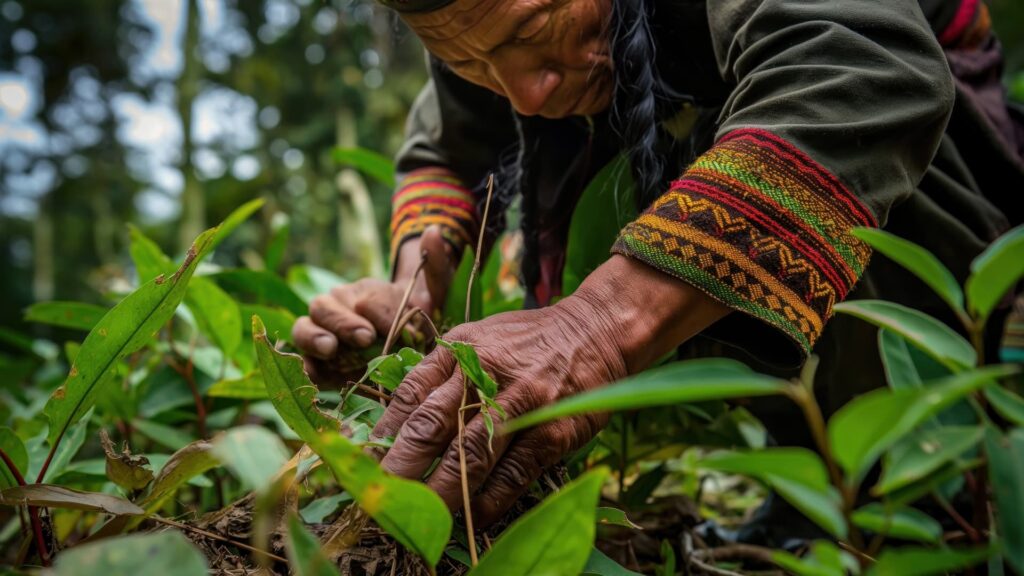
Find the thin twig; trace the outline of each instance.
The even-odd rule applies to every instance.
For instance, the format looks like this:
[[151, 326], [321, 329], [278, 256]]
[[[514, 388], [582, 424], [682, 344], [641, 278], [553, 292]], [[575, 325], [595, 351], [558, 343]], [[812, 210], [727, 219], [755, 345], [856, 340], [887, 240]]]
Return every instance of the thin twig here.
[[706, 563], [693, 556], [691, 556], [688, 561], [691, 564], [704, 572], [713, 576], [743, 576], [743, 574], [727, 570], [721, 569]]
[[227, 543], [252, 552], [258, 553], [272, 559], [283, 563], [287, 563], [287, 559], [272, 553], [231, 539], [221, 535], [169, 519], [154, 515], [149, 519], [177, 528], [194, 532], [203, 536], [216, 540]]
[[466, 406], [468, 386], [464, 384], [460, 410], [458, 417], [458, 446], [460, 469], [461, 484], [467, 533], [467, 537], [472, 566], [477, 566], [478, 559], [472, 515], [470, 507], [471, 504], [468, 483], [468, 477], [464, 444], [464, 437], [465, 423], [461, 408]]
[[949, 503], [947, 499], [937, 492], [932, 492], [932, 497], [940, 506], [964, 531], [971, 540], [976, 543], [981, 541], [981, 535], [973, 525], [969, 522]]
[[414, 287], [428, 259], [425, 252], [421, 254], [421, 259], [408, 285], [400, 303], [397, 309], [383, 348], [381, 355], [387, 355], [390, 349], [393, 344], [400, 327], [400, 323]]
[[465, 322], [469, 322], [470, 317], [472, 294], [472, 287], [480, 267], [481, 255], [489, 213], [489, 209], [493, 193], [494, 181], [493, 173], [489, 175], [487, 187], [488, 193], [486, 198], [483, 216], [481, 222], [476, 249], [474, 256], [474, 263], [470, 273], [467, 289], [465, 316]]
[[[44, 566], [49, 567], [49, 556], [42, 530], [38, 507], [32, 506], [27, 506], [32, 528], [40, 558]], [[0, 448], [0, 457], [19, 486], [26, 486], [26, 481], [13, 461], [5, 451]]]

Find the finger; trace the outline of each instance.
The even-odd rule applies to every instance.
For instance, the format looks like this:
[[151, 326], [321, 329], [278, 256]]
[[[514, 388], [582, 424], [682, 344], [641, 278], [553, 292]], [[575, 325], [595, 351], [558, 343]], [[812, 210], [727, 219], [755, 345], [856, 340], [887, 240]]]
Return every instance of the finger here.
[[423, 272], [427, 289], [431, 300], [430, 307], [438, 307], [444, 302], [451, 280], [454, 268], [452, 247], [443, 237], [440, 226], [432, 225], [423, 232], [420, 245], [421, 249], [426, 255], [426, 261]]
[[[463, 448], [468, 488], [471, 494], [481, 486], [512, 440], [510, 435], [496, 435], [490, 439], [483, 414], [478, 414], [466, 424], [463, 436]], [[452, 511], [462, 508], [462, 489], [461, 462], [458, 438], [449, 445], [437, 467], [426, 483], [443, 499]], [[516, 402], [512, 394], [498, 395], [497, 401], [505, 410], [510, 419], [528, 411], [522, 402]], [[491, 414], [492, 420], [498, 421], [499, 417], [492, 409]], [[494, 422], [496, 428], [500, 422]]]
[[387, 409], [374, 428], [373, 434], [375, 438], [395, 437], [408, 418], [427, 398], [434, 390], [451, 378], [455, 367], [455, 359], [447, 350], [439, 349], [431, 353], [412, 370], [394, 392]]
[[382, 461], [382, 466], [388, 471], [399, 476], [414, 479], [422, 478], [433, 462], [448, 446], [457, 433], [457, 419], [463, 392], [463, 379], [460, 373], [456, 373], [444, 383], [433, 391], [410, 415], [400, 429], [394, 443]]
[[[353, 308], [354, 312], [371, 323], [377, 334], [387, 335], [396, 316], [399, 312], [397, 308], [400, 303], [403, 294], [394, 285], [389, 285], [356, 301]], [[401, 290], [405, 290], [405, 286], [400, 286]]]
[[313, 299], [310, 305], [310, 319], [321, 328], [332, 333], [344, 344], [357, 348], [365, 348], [375, 341], [377, 333], [372, 323], [349, 308], [330, 295], [323, 295]]
[[545, 469], [557, 463], [562, 457], [574, 449], [573, 435], [577, 425], [569, 418], [548, 423], [520, 434], [515, 439], [502, 458], [494, 467], [480, 491], [472, 500], [473, 519], [482, 528], [498, 521], [528, 488], [532, 482], [538, 479]]
[[337, 352], [338, 342], [334, 334], [316, 324], [307, 316], [302, 316], [296, 320], [292, 330], [292, 336], [297, 347], [307, 354], [323, 359], [328, 359]]

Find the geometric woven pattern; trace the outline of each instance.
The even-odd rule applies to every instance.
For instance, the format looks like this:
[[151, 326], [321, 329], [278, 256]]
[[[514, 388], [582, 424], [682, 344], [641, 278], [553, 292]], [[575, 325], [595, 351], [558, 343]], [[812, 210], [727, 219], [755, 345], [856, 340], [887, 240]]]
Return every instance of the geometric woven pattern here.
[[751, 315], [785, 332], [808, 354], [831, 315], [833, 306], [844, 299], [861, 275], [871, 255], [870, 247], [849, 234], [851, 228], [859, 226], [877, 227], [877, 220], [832, 174], [786, 141], [764, 130], [744, 129], [729, 133], [695, 163], [648, 210], [622, 231], [613, 251], [633, 257], [692, 284], [728, 306]]
[[475, 201], [471, 192], [463, 186], [450, 170], [438, 167], [427, 167], [410, 172], [400, 182], [392, 198], [391, 241], [391, 260], [394, 264], [398, 248], [405, 240], [419, 236], [430, 225], [437, 224], [441, 226], [442, 234], [456, 249], [457, 255], [467, 243], [475, 241], [477, 228], [477, 214]]

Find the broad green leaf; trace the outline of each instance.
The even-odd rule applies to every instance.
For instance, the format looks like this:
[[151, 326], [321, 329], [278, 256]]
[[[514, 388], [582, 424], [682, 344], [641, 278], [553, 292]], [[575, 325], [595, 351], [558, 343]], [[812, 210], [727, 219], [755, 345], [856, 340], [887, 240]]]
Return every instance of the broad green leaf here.
[[[15, 466], [23, 477], [27, 473], [28, 461], [28, 454], [24, 444], [19, 436], [10, 428], [4, 427], [0, 427], [0, 449], [5, 453]], [[9, 470], [5, 462], [0, 461], [0, 489], [16, 486], [18, 485], [15, 475]]]
[[139, 285], [145, 284], [162, 274], [168, 274], [172, 272], [173, 264], [156, 243], [145, 235], [142, 231], [130, 223], [128, 226], [131, 240], [129, 248], [129, 252], [136, 269]]
[[583, 570], [591, 554], [596, 530], [596, 508], [602, 487], [607, 477], [606, 469], [595, 469], [578, 478], [547, 498], [506, 529], [480, 561], [468, 574], [475, 575], [501, 574], [507, 576], [576, 575]]
[[33, 304], [26, 311], [24, 320], [28, 322], [35, 322], [79, 330], [91, 330], [107, 312], [106, 308], [92, 304], [77, 302], [50, 301]]
[[212, 451], [214, 456], [237, 477], [248, 490], [260, 492], [269, 487], [277, 471], [290, 459], [291, 455], [278, 435], [265, 428], [253, 425], [245, 425], [230, 429], [214, 438]]
[[335, 512], [343, 505], [353, 501], [353, 497], [347, 492], [340, 492], [340, 493], [316, 499], [309, 503], [298, 512], [306, 523], [314, 524], [321, 523], [329, 516]]
[[333, 288], [348, 283], [345, 279], [332, 271], [306, 264], [301, 264], [290, 267], [287, 273], [287, 282], [296, 294], [308, 302], [319, 295], [328, 293]]
[[481, 394], [489, 398], [494, 398], [498, 390], [498, 385], [493, 379], [482, 367], [477, 352], [472, 345], [461, 342], [448, 342], [438, 338], [437, 343], [450, 350], [457, 361], [463, 373], [474, 385]]
[[913, 508], [905, 507], [888, 510], [881, 503], [871, 503], [855, 511], [852, 515], [851, 519], [854, 524], [863, 529], [879, 534], [884, 534], [890, 537], [932, 543], [938, 543], [942, 536], [942, 528], [938, 521], [923, 512]]
[[880, 229], [868, 228], [853, 228], [851, 234], [869, 244], [872, 248], [908, 270], [924, 282], [956, 312], [961, 315], [964, 311], [964, 297], [962, 289], [953, 274], [931, 252], [916, 244]]
[[949, 426], [945, 427], [922, 429], [899, 441], [883, 459], [883, 472], [877, 485], [872, 489], [872, 493], [881, 496], [920, 480], [966, 452], [981, 441], [983, 434], [982, 428], [978, 426]]
[[125, 298], [106, 315], [87, 336], [66, 381], [55, 391], [44, 409], [50, 423], [49, 441], [51, 445], [94, 404], [100, 384], [111, 382], [106, 377], [120, 359], [144, 346], [171, 317], [183, 298], [188, 282], [200, 260], [212, 247], [213, 229], [202, 234], [190, 250], [189, 256], [179, 270], [170, 277], [162, 276], [150, 281]]
[[599, 507], [597, 510], [597, 523], [603, 525], [613, 525], [625, 527], [633, 529], [641, 529], [641, 527], [630, 521], [626, 514], [626, 512], [617, 508], [607, 507]]
[[1013, 366], [1005, 365], [983, 368], [957, 374], [933, 383], [919, 390], [896, 390], [880, 389], [861, 396], [841, 408], [831, 419], [828, 426], [828, 435], [836, 460], [847, 473], [851, 481], [859, 481], [883, 452], [927, 419], [971, 392], [992, 383], [997, 379], [1015, 373], [1018, 369]]
[[711, 454], [701, 460], [700, 465], [704, 468], [751, 477], [762, 481], [813, 521], [833, 535], [841, 538], [846, 536], [846, 525], [841, 512], [841, 500], [837, 491], [830, 485], [826, 468], [819, 457], [812, 452], [801, 448], [772, 448], [756, 451], [725, 451]]
[[674, 363], [638, 374], [603, 388], [570, 397], [550, 406], [529, 413], [506, 424], [505, 431], [511, 432], [556, 419], [583, 413], [617, 411], [704, 401], [782, 394], [789, 384], [783, 381], [755, 373], [741, 363], [724, 359], [702, 359]]
[[294, 514], [289, 514], [287, 524], [288, 528], [285, 546], [291, 572], [294, 576], [338, 576], [339, 572], [337, 566], [331, 562], [323, 552], [320, 541], [307, 530], [300, 519]]
[[339, 434], [327, 433], [310, 445], [332, 471], [342, 487], [351, 494], [361, 508], [401, 544], [421, 557], [431, 566], [435, 566], [440, 559], [451, 534], [452, 518], [445, 504], [435, 492], [421, 483], [388, 475], [373, 458], [363, 453], [362, 449]]
[[258, 372], [252, 372], [240, 378], [228, 380], [224, 380], [214, 383], [207, 392], [206, 395], [210, 397], [255, 400], [259, 400], [268, 399], [268, 392], [263, 380], [262, 374]]
[[256, 304], [281, 307], [287, 310], [295, 316], [300, 316], [308, 313], [308, 303], [298, 296], [286, 282], [278, 276], [270, 272], [245, 269], [235, 269], [222, 271], [206, 277], [214, 280], [219, 286], [231, 294], [245, 296], [254, 300]]
[[985, 389], [985, 397], [999, 415], [1018, 426], [1024, 426], [1024, 399], [1018, 395], [1003, 387], [997, 386], [993, 386]]
[[641, 574], [627, 569], [619, 564], [596, 548], [593, 548], [589, 557], [581, 573], [587, 576], [642, 576]]
[[123, 536], [75, 546], [62, 552], [57, 556], [53, 570], [53, 576], [103, 575], [108, 576], [136, 576], [143, 574], [154, 576], [200, 576], [208, 573], [205, 557], [187, 538], [177, 531], [164, 531], [154, 533]]
[[180, 428], [165, 425], [154, 421], [150, 419], [138, 418], [132, 421], [133, 428], [151, 440], [171, 450], [178, 450], [195, 441], [195, 438], [188, 432]]
[[408, 374], [423, 358], [423, 354], [411, 348], [403, 348], [396, 353], [376, 358], [369, 363], [367, 369], [368, 378], [373, 382], [392, 392], [398, 387]]
[[355, 169], [385, 185], [389, 188], [394, 188], [396, 184], [395, 177], [395, 167], [392, 160], [374, 151], [363, 148], [354, 147], [352, 148], [335, 148], [332, 152], [332, 158], [338, 163]]
[[214, 246], [218, 245], [238, 227], [251, 216], [264, 206], [265, 200], [257, 198], [249, 201], [238, 207], [229, 214], [216, 229], [216, 233], [213, 241]]
[[963, 474], [980, 467], [984, 462], [981, 458], [968, 460], [954, 460], [930, 474], [917, 481], [886, 495], [887, 503], [894, 506], [910, 505], [935, 492], [948, 498], [952, 498], [963, 486]]
[[50, 484], [31, 484], [24, 486], [16, 486], [0, 491], [0, 504], [11, 506], [26, 505], [100, 512], [115, 515], [137, 515], [143, 512], [141, 508], [126, 499], [114, 495], [90, 492], [84, 492]]
[[954, 372], [975, 366], [977, 360], [975, 351], [969, 342], [943, 323], [918, 311], [895, 303], [877, 300], [852, 300], [837, 304], [834, 308], [835, 312], [848, 314], [862, 319], [898, 334]]
[[175, 452], [163, 465], [151, 485], [148, 493], [139, 503], [147, 515], [154, 513], [183, 485], [191, 479], [209, 470], [219, 466], [219, 462], [213, 453], [213, 447], [211, 443], [205, 440], [199, 440], [188, 445]]
[[1024, 226], [1018, 226], [1001, 237], [984, 251], [971, 265], [971, 274], [966, 283], [966, 292], [969, 309], [977, 322], [984, 324], [991, 312], [1010, 289], [1024, 274]]
[[267, 338], [266, 330], [258, 316], [253, 316], [252, 321], [252, 330], [259, 364], [268, 396], [280, 415], [292, 430], [307, 443], [313, 442], [321, 433], [328, 432], [340, 433], [342, 423], [319, 409], [317, 396], [318, 390], [305, 373], [302, 359], [299, 355], [282, 353], [275, 350]]
[[978, 549], [968, 550], [917, 548], [891, 548], [882, 552], [878, 560], [867, 572], [867, 576], [937, 576], [949, 573], [962, 573], [962, 570], [980, 563], [987, 559], [992, 553], [993, 549]]
[[292, 344], [292, 329], [297, 317], [290, 311], [279, 307], [240, 303], [239, 307], [243, 318], [250, 318], [255, 315], [259, 316], [266, 326], [268, 337], [274, 340], [281, 340]]
[[231, 357], [242, 343], [242, 319], [239, 307], [235, 300], [215, 283], [205, 277], [197, 277], [192, 280], [186, 295], [186, 303], [192, 311], [201, 332], [227, 357]]
[[[450, 284], [443, 310], [443, 318], [446, 324], [457, 325], [465, 321], [467, 291], [469, 280], [474, 262], [474, 247], [467, 246], [463, 252], [462, 258]], [[479, 283], [475, 281], [471, 291], [472, 297], [470, 303], [470, 321], [479, 320], [482, 315], [482, 290]]]
[[838, 549], [832, 542], [824, 541], [816, 541], [811, 546], [810, 550], [801, 558], [784, 551], [772, 551], [772, 560], [776, 565], [797, 576], [845, 576], [856, 563], [857, 562]]
[[42, 482], [50, 482], [64, 471], [81, 449], [85, 442], [89, 422], [92, 412], [91, 408], [81, 420], [70, 427], [65, 435], [63, 440], [57, 447], [50, 465]]
[[883, 328], [878, 331], [879, 343], [879, 350], [889, 387], [895, 390], [922, 388], [922, 379], [913, 360], [906, 340], [901, 336], [889, 330]]
[[985, 445], [989, 461], [989, 474], [996, 507], [997, 532], [1002, 545], [1002, 551], [1009, 563], [1019, 572], [1024, 572], [1024, 524], [1021, 520], [1024, 516], [1024, 470], [1024, 429], [1018, 428], [1003, 436], [996, 428], [988, 427], [986, 431]]
[[609, 258], [610, 250], [622, 228], [636, 217], [637, 213], [634, 197], [634, 187], [627, 157], [622, 154], [602, 169], [586, 187], [574, 209], [568, 231], [562, 285], [562, 295], [571, 295], [586, 277]]

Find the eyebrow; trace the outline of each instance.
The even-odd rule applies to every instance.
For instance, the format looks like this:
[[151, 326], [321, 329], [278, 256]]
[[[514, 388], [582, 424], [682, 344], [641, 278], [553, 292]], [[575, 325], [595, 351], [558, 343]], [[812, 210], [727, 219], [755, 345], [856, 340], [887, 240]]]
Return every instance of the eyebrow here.
[[[488, 14], [493, 7], [485, 4], [490, 0], [482, 0], [469, 9], [455, 13], [447, 21], [432, 25], [425, 25], [418, 34], [425, 40], [436, 42], [444, 42], [462, 34], [468, 29], [478, 25]], [[560, 2], [554, 1], [537, 3], [532, 9], [525, 11], [516, 17], [515, 23], [508, 28], [509, 32], [496, 44], [487, 51], [491, 52], [514, 40], [518, 30], [536, 16], [555, 7]], [[428, 33], [431, 31], [441, 29], [450, 24], [462, 14], [475, 9], [481, 14], [476, 20], [468, 24], [466, 28], [448, 36], [436, 36]], [[505, 29], [504, 23], [499, 21], [494, 28]], [[500, 2], [513, 2], [517, 0], [497, 0], [491, 3], [496, 4]]]

